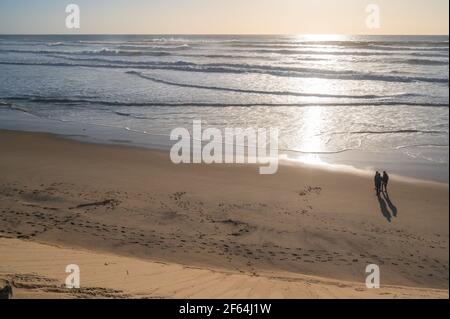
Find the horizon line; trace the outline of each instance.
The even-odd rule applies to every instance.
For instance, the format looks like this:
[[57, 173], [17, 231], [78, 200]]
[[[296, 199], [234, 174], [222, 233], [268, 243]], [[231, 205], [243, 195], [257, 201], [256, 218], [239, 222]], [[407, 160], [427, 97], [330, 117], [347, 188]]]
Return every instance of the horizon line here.
[[380, 34], [354, 33], [0, 33], [0, 36], [9, 35], [170, 35], [174, 36], [185, 35], [213, 36], [225, 36], [229, 35], [250, 36], [317, 36], [449, 36], [449, 33], [444, 34], [432, 33], [434, 34], [429, 33], [401, 34], [402, 33]]

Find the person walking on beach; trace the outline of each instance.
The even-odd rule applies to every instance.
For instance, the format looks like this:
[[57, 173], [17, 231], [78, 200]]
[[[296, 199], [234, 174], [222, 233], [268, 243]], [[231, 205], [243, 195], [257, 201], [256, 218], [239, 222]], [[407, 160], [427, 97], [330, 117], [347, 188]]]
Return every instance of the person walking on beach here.
[[380, 195], [380, 191], [382, 182], [382, 179], [380, 174], [377, 170], [374, 178], [375, 187], [376, 191], [376, 195], [378, 196]]
[[389, 175], [385, 172], [387, 171], [383, 171], [382, 182], [382, 191], [384, 188], [384, 192], [387, 193], [387, 187], [389, 180]]

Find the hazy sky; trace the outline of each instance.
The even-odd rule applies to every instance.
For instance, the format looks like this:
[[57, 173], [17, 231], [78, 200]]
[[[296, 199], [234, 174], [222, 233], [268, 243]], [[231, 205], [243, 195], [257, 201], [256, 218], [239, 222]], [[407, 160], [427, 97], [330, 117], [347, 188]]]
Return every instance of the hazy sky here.
[[[68, 0], [0, 0], [0, 34], [13, 33], [29, 34], [34, 33], [42, 33], [46, 34], [61, 33], [182, 34], [448, 34], [449, 18], [449, 0]], [[65, 28], [65, 6], [71, 3], [79, 4], [81, 12], [81, 28], [75, 31]], [[378, 4], [381, 11], [381, 24], [379, 29], [368, 29], [365, 22], [367, 15], [365, 8], [370, 3]]]

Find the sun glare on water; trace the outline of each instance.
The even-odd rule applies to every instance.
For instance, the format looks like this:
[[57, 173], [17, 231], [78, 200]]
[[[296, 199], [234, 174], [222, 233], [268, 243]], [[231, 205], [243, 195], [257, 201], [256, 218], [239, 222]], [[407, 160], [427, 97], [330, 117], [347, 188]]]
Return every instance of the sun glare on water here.
[[[324, 108], [318, 104], [325, 102], [324, 99], [318, 96], [325, 94], [330, 94], [334, 93], [341, 94], [345, 94], [345, 88], [339, 88], [333, 87], [332, 82], [322, 79], [311, 78], [306, 81], [302, 82], [301, 86], [298, 90], [306, 93], [317, 94], [317, 97], [309, 99], [307, 103], [312, 105], [303, 109], [302, 116], [298, 117], [298, 126], [299, 131], [297, 135], [300, 139], [294, 148], [302, 153], [298, 159], [304, 163], [313, 164], [325, 164], [320, 153], [328, 151], [326, 147], [326, 143], [321, 135], [326, 130], [325, 116]], [[305, 35], [297, 36], [296, 40], [300, 42], [322, 42], [333, 41], [346, 41], [350, 37], [343, 35], [331, 35], [319, 34], [317, 35]], [[336, 67], [337, 61], [331, 56], [322, 67], [324, 69]], [[314, 50], [321, 51], [326, 51], [330, 49], [320, 45]], [[293, 88], [293, 83], [290, 83], [289, 87]]]
[[311, 34], [307, 35], [299, 35], [295, 38], [299, 41], [312, 42], [317, 42], [336, 41], [344, 41], [349, 40], [349, 36], [345, 35], [331, 34]]

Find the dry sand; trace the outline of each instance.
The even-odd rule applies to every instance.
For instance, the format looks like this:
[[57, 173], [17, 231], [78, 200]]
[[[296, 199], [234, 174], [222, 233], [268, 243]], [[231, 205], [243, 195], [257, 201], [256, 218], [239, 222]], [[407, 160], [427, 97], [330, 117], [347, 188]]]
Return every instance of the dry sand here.
[[[448, 297], [448, 262], [449, 242], [448, 185], [429, 182], [412, 182], [393, 177], [391, 181], [389, 197], [376, 198], [371, 176], [330, 171], [299, 165], [281, 165], [276, 175], [259, 175], [257, 167], [250, 165], [173, 165], [166, 153], [128, 147], [85, 144], [45, 134], [0, 131], [0, 278], [12, 280], [15, 286], [15, 297], [232, 297], [374, 297], [393, 298]], [[70, 263], [80, 264], [82, 291], [69, 292], [59, 287], [65, 282], [65, 266]], [[369, 290], [365, 288], [365, 266], [372, 263], [380, 265], [382, 289]]]
[[[14, 284], [14, 298], [241, 298], [402, 298], [449, 298], [446, 290], [425, 289], [395, 286], [384, 286], [380, 289], [366, 289], [364, 284], [341, 281], [291, 273], [275, 272], [261, 273], [256, 276], [223, 270], [193, 267], [171, 263], [152, 262], [110, 254], [62, 248], [14, 239], [0, 239], [0, 255], [5, 257], [0, 265], [0, 277]], [[67, 275], [64, 271], [67, 265], [76, 261], [80, 269], [81, 289], [66, 289], [63, 284]]]

